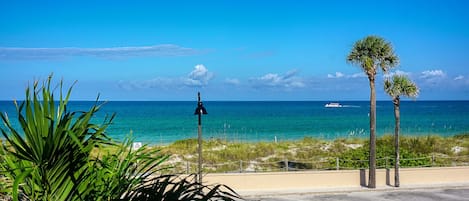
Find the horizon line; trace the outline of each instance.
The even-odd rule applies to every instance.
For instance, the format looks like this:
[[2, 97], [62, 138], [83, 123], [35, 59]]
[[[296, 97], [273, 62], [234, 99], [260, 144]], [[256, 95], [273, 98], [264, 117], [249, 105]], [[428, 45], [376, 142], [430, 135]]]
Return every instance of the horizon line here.
[[[361, 102], [367, 102], [370, 100], [203, 100], [203, 102], [356, 102], [354, 101]], [[197, 102], [197, 100], [196, 99], [192, 100], [94, 100], [77, 99], [73, 100], [69, 100], [69, 101], [84, 102], [97, 102], [95, 101], [102, 102], [190, 102], [194, 101]], [[401, 100], [401, 102], [406, 102], [429, 101], [469, 101], [469, 100], [463, 99], [454, 99], [450, 100], [436, 99], [431, 99], [413, 100], [409, 99], [411, 100]], [[15, 100], [0, 100], [0, 102], [17, 101], [24, 101], [24, 99], [19, 99]], [[381, 99], [375, 101], [379, 102], [388, 101], [393, 101], [391, 99], [387, 100]]]

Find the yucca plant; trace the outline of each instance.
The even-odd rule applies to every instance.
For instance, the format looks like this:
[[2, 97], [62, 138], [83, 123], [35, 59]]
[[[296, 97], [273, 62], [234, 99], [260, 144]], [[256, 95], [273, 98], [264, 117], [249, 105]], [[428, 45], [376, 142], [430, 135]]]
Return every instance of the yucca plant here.
[[89, 170], [91, 174], [88, 181], [90, 190], [84, 200], [91, 200], [95, 201], [104, 200], [117, 200], [121, 201], [128, 200], [140, 201], [151, 200], [179, 200], [183, 201], [188, 200], [194, 201], [201, 200], [241, 200], [240, 196], [227, 186], [223, 185], [203, 185], [195, 181], [195, 175], [184, 176], [176, 175], [165, 175], [161, 174], [162, 170], [173, 167], [163, 164], [170, 156], [161, 153], [160, 149], [151, 148], [145, 145], [137, 149], [132, 149], [133, 140], [128, 136], [121, 144], [113, 144], [109, 152], [102, 151], [102, 153], [98, 154], [91, 165]]
[[67, 106], [72, 88], [71, 86], [67, 93], [63, 95], [63, 81], [59, 85], [60, 94], [57, 101], [52, 88], [52, 75], [41, 85], [37, 81], [33, 83], [32, 88], [28, 86], [25, 99], [19, 103], [15, 101], [16, 110], [20, 129], [14, 127], [5, 113], [0, 115], [5, 126], [1, 130], [6, 142], [2, 147], [4, 153], [1, 168], [6, 176], [14, 181], [11, 190], [13, 199], [18, 200], [20, 193], [30, 200], [60, 201], [65, 200], [82, 200], [89, 189], [85, 181], [90, 178], [88, 170], [91, 150], [101, 144], [110, 142], [104, 132], [111, 122], [114, 116], [105, 119], [101, 125], [94, 124], [90, 121], [102, 105], [97, 102], [87, 111], [81, 112], [71, 112], [67, 110]]
[[169, 156], [161, 153], [159, 149], [152, 149], [145, 145], [137, 149], [132, 149], [133, 141], [131, 137], [128, 137], [121, 143], [113, 145], [113, 149], [107, 152], [104, 151], [94, 158], [89, 170], [91, 174], [90, 176], [91, 190], [87, 195], [86, 200], [119, 200], [130, 192], [136, 192], [139, 187], [150, 180], [163, 169], [169, 168], [170, 167], [162, 164]]

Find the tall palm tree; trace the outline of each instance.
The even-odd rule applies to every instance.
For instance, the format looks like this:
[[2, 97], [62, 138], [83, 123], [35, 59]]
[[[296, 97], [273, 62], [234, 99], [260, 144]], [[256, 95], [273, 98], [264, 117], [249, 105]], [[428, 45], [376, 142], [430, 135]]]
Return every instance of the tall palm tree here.
[[395, 147], [395, 186], [398, 187], [400, 186], [399, 175], [399, 162], [400, 158], [399, 151], [399, 142], [400, 120], [400, 95], [405, 96], [413, 98], [417, 97], [419, 93], [419, 90], [416, 84], [411, 81], [407, 76], [403, 75], [395, 75], [390, 79], [386, 79], [384, 84], [384, 88], [387, 94], [391, 96], [393, 100], [394, 107], [395, 123], [395, 133], [394, 137]]
[[370, 91], [370, 125], [369, 170], [369, 181], [368, 188], [376, 188], [376, 106], [375, 83], [375, 78], [378, 71], [380, 69], [385, 73], [391, 68], [396, 66], [399, 62], [398, 58], [395, 54], [391, 44], [380, 37], [376, 36], [368, 36], [363, 39], [357, 41], [354, 45], [347, 57], [347, 61], [352, 64], [357, 65], [363, 70], [369, 79]]

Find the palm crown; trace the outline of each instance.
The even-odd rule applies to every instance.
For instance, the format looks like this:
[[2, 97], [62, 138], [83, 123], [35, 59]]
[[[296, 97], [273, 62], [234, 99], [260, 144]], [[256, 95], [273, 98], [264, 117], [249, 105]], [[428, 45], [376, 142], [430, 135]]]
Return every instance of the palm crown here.
[[378, 69], [376, 68], [379, 66], [383, 72], [387, 72], [391, 67], [398, 65], [399, 61], [398, 57], [395, 54], [392, 45], [388, 42], [386, 42], [383, 38], [375, 36], [369, 36], [365, 38], [356, 42], [352, 50], [347, 57], [347, 61], [355, 65], [359, 65], [365, 72], [369, 77], [374, 77], [376, 74]]
[[416, 84], [411, 81], [407, 76], [403, 75], [395, 75], [390, 79], [386, 79], [384, 84], [384, 88], [387, 94], [394, 98], [399, 98], [400, 95], [414, 98], [418, 96], [419, 92], [419, 89]]

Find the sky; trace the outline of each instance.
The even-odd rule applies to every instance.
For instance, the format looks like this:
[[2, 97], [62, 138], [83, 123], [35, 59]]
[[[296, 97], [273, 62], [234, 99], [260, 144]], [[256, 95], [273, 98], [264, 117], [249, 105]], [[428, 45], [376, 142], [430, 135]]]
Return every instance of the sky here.
[[[0, 100], [24, 99], [24, 89], [35, 80], [44, 80], [52, 73], [56, 82], [63, 80], [67, 87], [77, 80], [72, 93], [73, 100], [95, 100], [99, 93], [101, 100], [187, 101], [196, 100], [198, 90], [204, 100], [250, 101], [255, 100], [341, 101], [346, 100], [369, 100], [369, 80], [360, 68], [346, 62], [346, 57], [356, 41], [370, 35], [380, 36], [392, 44], [400, 63], [390, 74], [406, 74], [420, 87], [420, 94], [417, 100], [469, 100], [469, 1], [396, 0], [392, 1], [319, 1], [281, 0], [151, 1], [21, 1], [0, 0]], [[377, 76], [377, 100], [390, 100], [383, 89], [384, 75], [380, 72]]]

